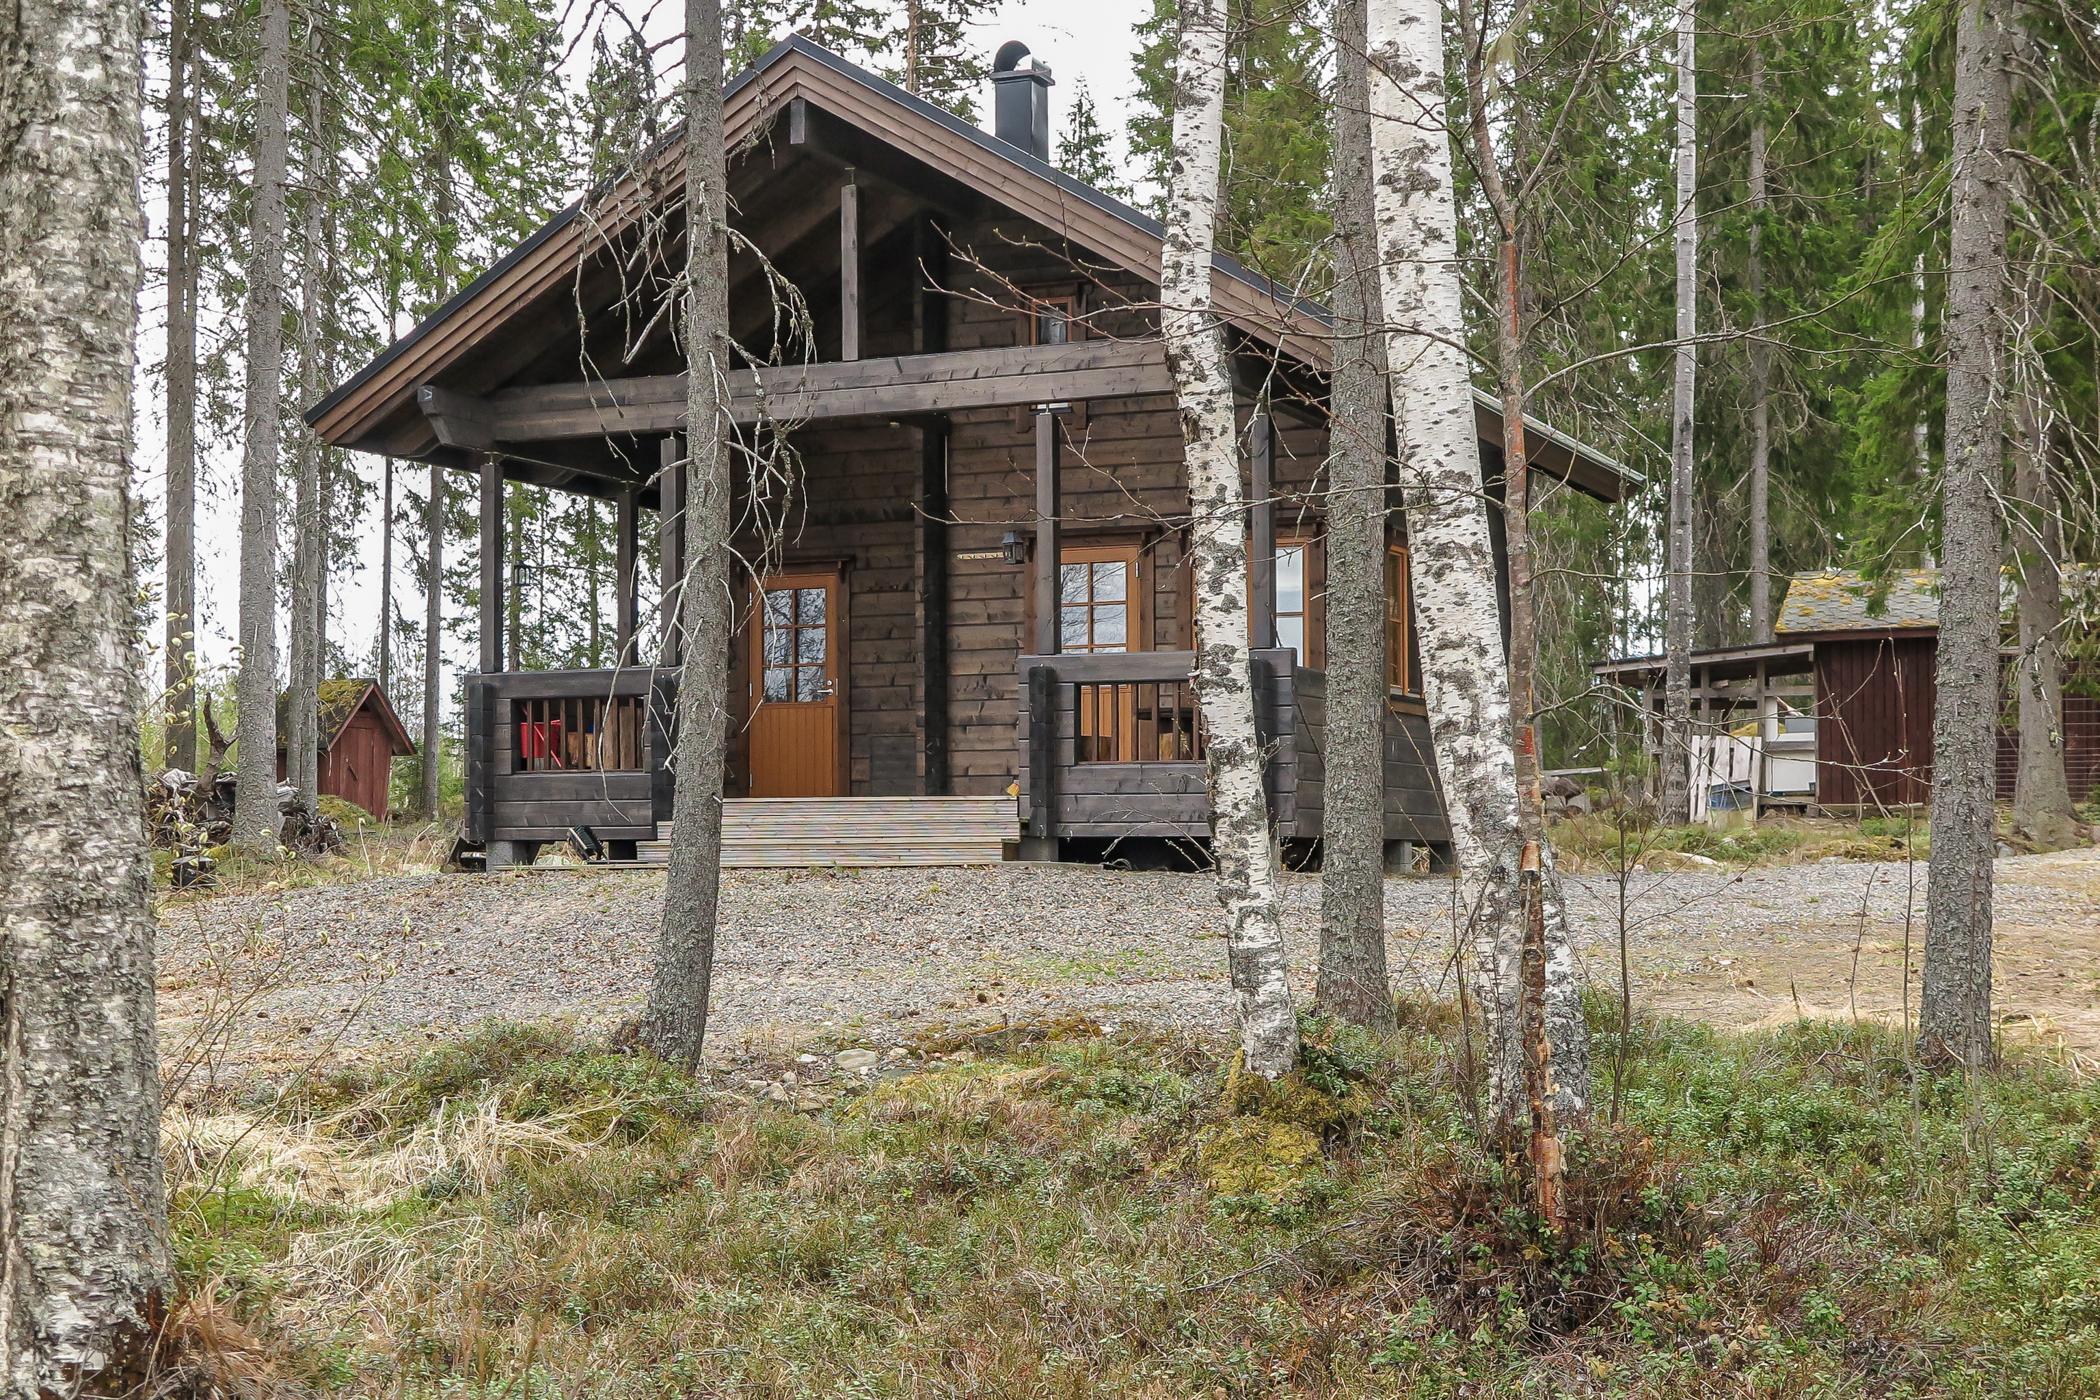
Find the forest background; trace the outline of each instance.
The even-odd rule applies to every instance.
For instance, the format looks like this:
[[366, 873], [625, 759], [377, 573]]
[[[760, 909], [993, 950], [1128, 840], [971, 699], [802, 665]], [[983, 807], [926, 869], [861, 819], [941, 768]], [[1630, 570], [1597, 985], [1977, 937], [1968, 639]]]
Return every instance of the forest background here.
[[[1697, 646], [1753, 641], [1749, 508], [1755, 419], [1768, 422], [1772, 598], [1795, 571], [1844, 564], [1875, 572], [1932, 561], [1944, 378], [1941, 345], [1951, 22], [1943, 0], [1866, 8], [1831, 0], [1710, 0], [1698, 8], [1698, 355], [1693, 562]], [[435, 307], [592, 181], [622, 166], [675, 123], [677, 9], [539, 0], [310, 0], [294, 9], [279, 575], [289, 599], [302, 407]], [[1526, 60], [1511, 107], [1514, 148], [1548, 152], [1523, 231], [1534, 412], [1639, 472], [1646, 486], [1617, 511], [1565, 493], [1539, 507], [1542, 701], [1548, 765], [1609, 762], [1597, 714], [1554, 705], [1585, 690], [1592, 661], [1661, 650], [1677, 213], [1672, 3], [1545, 0], [1517, 8]], [[177, 397], [195, 402], [197, 670], [208, 687], [233, 661], [248, 221], [259, 27], [253, 5], [177, 0], [157, 7], [149, 61], [149, 237], [136, 466], [147, 635], [164, 632], [169, 465], [186, 457], [168, 422]], [[1155, 211], [1167, 161], [1175, 8], [1010, 0], [740, 0], [726, 7], [726, 66], [733, 71], [792, 28], [974, 120], [995, 43], [1021, 36], [1057, 71], [1054, 159], [1070, 172]], [[2043, 2], [2025, 26], [2014, 141], [2051, 192], [2015, 216], [2027, 369], [2074, 558], [2092, 558], [2099, 286], [2091, 209], [2097, 55], [2090, 21]], [[1285, 285], [1325, 292], [1331, 45], [1317, 0], [1234, 0], [1222, 244]], [[424, 701], [430, 510], [425, 468], [323, 451], [323, 675], [380, 675], [414, 733]], [[601, 665], [610, 655], [613, 529], [603, 504], [512, 486], [507, 632], [522, 667]], [[468, 647], [478, 566], [464, 492], [443, 504], [444, 696]], [[1488, 213], [1462, 158], [1458, 177], [1476, 337], [1488, 334]], [[188, 266], [196, 345], [194, 389], [169, 354], [170, 267]], [[179, 44], [185, 119], [178, 151], [169, 114]], [[171, 234], [170, 177], [181, 175], [188, 214]]]

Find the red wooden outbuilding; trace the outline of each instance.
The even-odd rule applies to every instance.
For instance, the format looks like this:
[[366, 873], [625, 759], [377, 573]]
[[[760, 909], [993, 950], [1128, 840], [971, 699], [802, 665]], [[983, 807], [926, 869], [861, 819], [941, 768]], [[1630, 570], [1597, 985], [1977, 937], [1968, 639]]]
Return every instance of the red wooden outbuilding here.
[[[322, 682], [319, 688], [319, 793], [337, 796], [383, 819], [388, 809], [392, 758], [415, 754], [415, 746], [383, 690], [371, 678], [341, 678]], [[283, 737], [288, 731], [285, 700], [280, 699], [278, 773], [281, 782], [286, 771]]]

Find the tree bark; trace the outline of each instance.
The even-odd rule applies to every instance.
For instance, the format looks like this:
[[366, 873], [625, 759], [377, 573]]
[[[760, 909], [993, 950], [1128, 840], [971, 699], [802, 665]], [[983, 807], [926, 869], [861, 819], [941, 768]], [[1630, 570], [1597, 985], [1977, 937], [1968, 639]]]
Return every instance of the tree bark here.
[[262, 47], [257, 62], [258, 98], [246, 317], [245, 444], [243, 466], [239, 623], [241, 655], [238, 683], [236, 808], [233, 826], [233, 845], [246, 854], [269, 855], [276, 851], [279, 826], [276, 798], [276, 655], [277, 483], [280, 423], [289, 46], [289, 13], [285, 0], [264, 0], [261, 16]]
[[423, 670], [423, 692], [421, 806], [424, 819], [435, 822], [440, 814], [443, 607], [444, 579], [443, 547], [446, 524], [446, 469], [434, 463], [429, 470], [425, 516], [428, 579], [425, 600], [425, 628]]
[[1190, 553], [1196, 650], [1192, 681], [1206, 725], [1212, 844], [1219, 901], [1225, 912], [1229, 967], [1244, 1066], [1269, 1081], [1288, 1073], [1297, 1059], [1298, 1039], [1277, 905], [1275, 861], [1263, 777], [1265, 755], [1256, 722], [1249, 639], [1247, 504], [1241, 481], [1234, 394], [1226, 359], [1222, 327], [1212, 304], [1213, 249], [1220, 184], [1226, 51], [1225, 15], [1219, 0], [1186, 0], [1181, 9], [1161, 277], [1161, 329], [1179, 404], [1192, 516]]
[[1947, 308], [1947, 450], [1941, 490], [1942, 530], [1940, 620], [1937, 653], [1927, 930], [1918, 1051], [1927, 1060], [1978, 1068], [1991, 1062], [1992, 862], [1995, 851], [1995, 756], [1999, 679], [2001, 537], [1996, 505], [2005, 448], [2005, 333], [2009, 81], [2004, 0], [1963, 0], [1957, 21]]
[[2019, 390], [2014, 413], [2014, 491], [2022, 520], [2015, 546], [2018, 564], [2016, 594], [2019, 648], [2013, 672], [2018, 721], [2018, 762], [2012, 806], [2013, 827], [2038, 845], [2060, 849], [2078, 839], [2079, 828], [2065, 764], [2061, 630], [2063, 626], [2062, 564], [2064, 560], [2062, 518], [2051, 470], [2048, 435], [2037, 381]]
[[686, 639], [678, 694], [677, 805], [664, 898], [664, 915], [642, 1027], [642, 1039], [660, 1057], [689, 1069], [698, 1067], [704, 1044], [717, 928], [731, 636], [729, 421], [724, 391], [730, 360], [720, 0], [687, 0], [685, 11], [685, 194], [688, 216], [683, 318], [688, 380], [686, 461], [668, 469], [685, 471], [685, 578], [681, 589], [680, 620]]
[[1368, 19], [1376, 223], [1391, 394], [1400, 436], [1400, 469], [1427, 708], [1462, 881], [1461, 898], [1474, 950], [1475, 988], [1488, 1028], [1487, 1077], [1491, 1110], [1499, 1119], [1523, 1100], [1526, 1070], [1519, 999], [1521, 944], [1518, 881], [1522, 847], [1507, 668], [1502, 646], [1496, 575], [1467, 364], [1439, 0], [1371, 0]]
[[[302, 423], [293, 428], [298, 437], [290, 614], [286, 779], [295, 790], [298, 808], [310, 817], [318, 811], [319, 730], [318, 689], [322, 677], [320, 607], [320, 589], [325, 570], [326, 526], [321, 503], [320, 443], [313, 431]], [[322, 181], [315, 170], [319, 153], [322, 95], [318, 74], [310, 72], [307, 84], [305, 186], [300, 262], [299, 385], [303, 401], [314, 402], [322, 384], [319, 364], [321, 320], [319, 258], [323, 235]], [[304, 38], [309, 57], [318, 39], [311, 31]]]
[[382, 550], [379, 571], [379, 599], [375, 646], [375, 668], [379, 687], [391, 700], [393, 538], [394, 458], [385, 457], [382, 466], [382, 498], [381, 502]]
[[11, 1397], [117, 1392], [142, 1380], [168, 1276], [159, 1142], [153, 956], [138, 728], [141, 641], [133, 607], [128, 483], [141, 227], [141, 10], [127, 0], [15, 8], [0, 43], [0, 454], [0, 764], [0, 864], [9, 884], [0, 905], [0, 1391]]
[[[1561, 892], [1547, 843], [1535, 716], [1537, 652], [1534, 550], [1529, 515], [1529, 457], [1524, 376], [1523, 190], [1505, 182], [1487, 106], [1489, 60], [1471, 0], [1459, 0], [1460, 28], [1467, 37], [1465, 60], [1468, 121], [1481, 188], [1497, 223], [1495, 370], [1504, 430], [1503, 512], [1509, 607], [1508, 675], [1519, 837], [1520, 949], [1517, 1001], [1526, 1055], [1526, 1098], [1532, 1121], [1531, 1147], [1542, 1215], [1556, 1222], [1561, 1153], [1555, 1119], [1585, 1110], [1589, 1096], [1587, 1038]], [[1505, 1100], [1501, 1131], [1515, 1133], [1514, 1104]]]
[[1751, 38], [1749, 90], [1752, 113], [1748, 158], [1749, 233], [1747, 279], [1754, 329], [1748, 346], [1751, 443], [1748, 475], [1751, 627], [1753, 643], [1768, 644], [1774, 639], [1771, 557], [1770, 494], [1770, 352], [1761, 328], [1766, 319], [1762, 249], [1763, 225], [1769, 210], [1768, 139], [1763, 106], [1765, 75], [1762, 40]]
[[1671, 469], [1668, 496], [1668, 564], [1665, 607], [1665, 714], [1662, 753], [1662, 819], [1680, 824], [1690, 819], [1689, 767], [1693, 738], [1690, 709], [1690, 654], [1694, 644], [1693, 568], [1694, 480], [1693, 468], [1697, 315], [1697, 95], [1695, 57], [1696, 0], [1678, 0], [1675, 68], [1677, 81], [1675, 250], [1676, 254], [1676, 301]]
[[1384, 1032], [1395, 1024], [1385, 948], [1383, 739], [1388, 697], [1384, 587], [1387, 447], [1384, 343], [1378, 328], [1376, 240], [1371, 205], [1369, 79], [1364, 50], [1365, 0], [1339, 0], [1334, 12], [1336, 68], [1332, 202], [1335, 233], [1334, 350], [1329, 424], [1326, 603], [1328, 706], [1325, 808], [1322, 831], [1321, 936], [1315, 999], [1316, 1009]]
[[165, 765], [189, 771], [196, 770], [195, 541], [196, 475], [195, 405], [197, 394], [197, 263], [194, 221], [194, 163], [190, 137], [193, 64], [190, 0], [171, 0], [169, 38], [167, 273], [166, 445], [167, 539], [165, 570]]

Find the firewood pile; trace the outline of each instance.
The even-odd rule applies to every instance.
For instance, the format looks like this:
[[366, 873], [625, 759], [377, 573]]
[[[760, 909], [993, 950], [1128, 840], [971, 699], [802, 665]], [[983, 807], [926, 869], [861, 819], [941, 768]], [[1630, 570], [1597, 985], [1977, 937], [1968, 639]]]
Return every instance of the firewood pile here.
[[[216, 860], [211, 851], [231, 844], [237, 781], [235, 773], [221, 769], [229, 742], [220, 731], [208, 703], [204, 711], [210, 743], [209, 759], [202, 775], [178, 768], [167, 768], [148, 784], [147, 805], [149, 839], [155, 848], [174, 852], [170, 878], [174, 888], [183, 889], [213, 883]], [[346, 844], [336, 821], [324, 815], [310, 815], [300, 808], [294, 787], [279, 783], [275, 792], [281, 846], [298, 854], [316, 856], [339, 850]]]

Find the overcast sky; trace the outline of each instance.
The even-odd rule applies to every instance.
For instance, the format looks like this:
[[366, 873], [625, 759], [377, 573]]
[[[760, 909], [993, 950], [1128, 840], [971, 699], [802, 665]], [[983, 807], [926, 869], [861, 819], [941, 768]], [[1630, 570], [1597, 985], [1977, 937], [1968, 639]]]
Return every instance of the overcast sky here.
[[[1051, 95], [1053, 149], [1076, 82], [1084, 78], [1121, 159], [1125, 108], [1132, 92], [1133, 26], [1149, 8], [1140, 0], [1008, 0], [970, 30], [987, 68], [1000, 42], [1020, 38], [1053, 70], [1056, 82]], [[198, 642], [203, 664], [216, 669], [230, 663], [237, 608], [239, 448], [235, 442], [209, 454], [200, 463], [198, 514]], [[358, 532], [362, 557], [356, 574], [330, 583], [330, 635], [362, 665], [370, 653], [376, 625], [380, 536], [376, 495]], [[139, 387], [137, 459], [146, 504], [158, 529], [164, 525], [164, 394], [142, 374]], [[143, 308], [142, 366], [160, 363], [163, 355], [163, 288], [151, 277]], [[397, 548], [394, 586], [396, 606], [420, 616], [420, 600]], [[147, 193], [152, 238], [163, 236], [165, 197], [155, 188]], [[680, 6], [658, 3], [646, 27], [677, 26]], [[376, 482], [379, 460], [360, 456], [357, 467]], [[161, 266], [163, 249], [148, 248], [149, 265]], [[447, 664], [465, 659], [457, 646], [448, 650]], [[156, 88], [165, 84], [165, 70], [152, 74]], [[149, 674], [158, 677], [160, 663], [156, 652]], [[157, 646], [162, 630], [156, 625], [151, 639]], [[238, 325], [223, 325], [226, 333], [239, 334]], [[411, 472], [422, 475], [419, 464], [407, 464]], [[989, 115], [989, 98], [979, 105]]]

